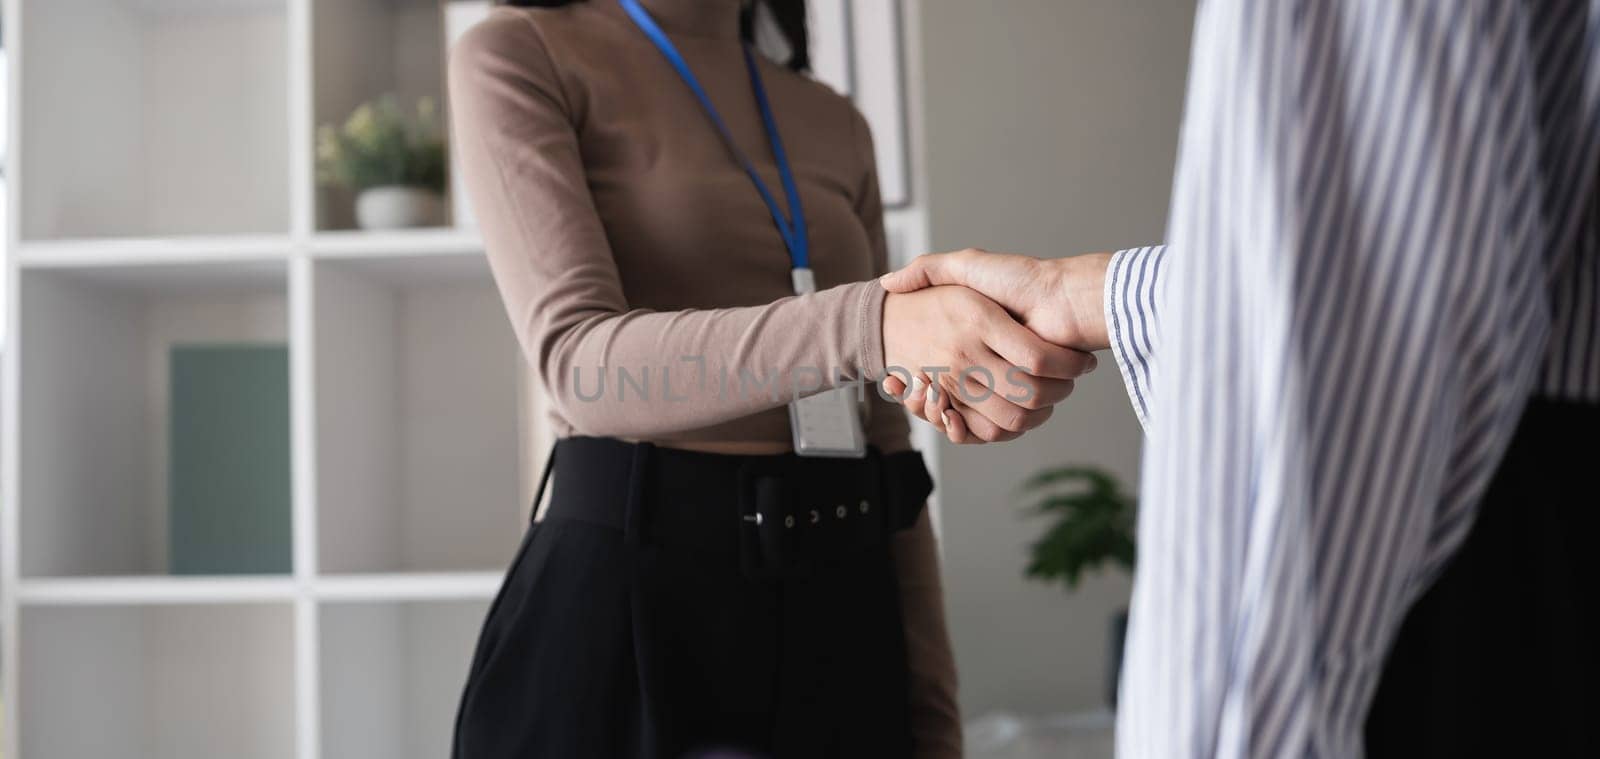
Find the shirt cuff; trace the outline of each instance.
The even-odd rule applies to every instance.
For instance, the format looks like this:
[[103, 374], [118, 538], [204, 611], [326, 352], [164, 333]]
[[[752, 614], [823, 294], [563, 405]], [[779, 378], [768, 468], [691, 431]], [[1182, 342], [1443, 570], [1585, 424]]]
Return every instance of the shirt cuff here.
[[1113, 255], [1107, 267], [1104, 297], [1105, 318], [1112, 352], [1125, 383], [1132, 406], [1142, 426], [1149, 428], [1150, 393], [1153, 386], [1160, 332], [1158, 288], [1167, 246], [1150, 246], [1119, 251]]
[[882, 325], [884, 305], [887, 292], [876, 280], [857, 284], [862, 290], [858, 303], [856, 322], [860, 331], [859, 341], [860, 349], [858, 368], [864, 381], [875, 381], [883, 377], [885, 370], [885, 362]]

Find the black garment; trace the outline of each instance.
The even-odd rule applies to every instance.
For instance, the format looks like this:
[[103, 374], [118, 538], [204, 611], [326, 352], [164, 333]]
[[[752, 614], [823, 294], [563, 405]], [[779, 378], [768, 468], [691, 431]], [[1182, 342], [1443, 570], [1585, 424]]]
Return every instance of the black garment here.
[[1600, 426], [1600, 406], [1535, 399], [1530, 404], [1484, 499], [1468, 539], [1440, 577], [1410, 611], [1390, 653], [1366, 723], [1367, 753], [1372, 759], [1439, 757], [1600, 757], [1600, 730], [1593, 722], [1599, 709], [1600, 647], [1600, 596], [1594, 552], [1600, 495], [1594, 473], [1600, 465], [1600, 446], [1593, 441]]
[[894, 758], [909, 755], [908, 674], [896, 579], [888, 543], [891, 532], [913, 524], [932, 484], [915, 452], [848, 460], [690, 453], [602, 438], [568, 438], [554, 452], [554, 488], [547, 516], [530, 528], [483, 628], [457, 719], [455, 759], [697, 756], [717, 749], [744, 752], [717, 756]]

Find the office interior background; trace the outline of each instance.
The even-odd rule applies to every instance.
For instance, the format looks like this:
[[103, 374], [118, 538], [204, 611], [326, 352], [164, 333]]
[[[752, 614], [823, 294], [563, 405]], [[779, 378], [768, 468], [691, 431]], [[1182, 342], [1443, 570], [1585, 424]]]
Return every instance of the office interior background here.
[[[448, 184], [428, 226], [379, 230], [356, 216], [357, 197], [327, 185], [317, 170], [318, 126], [344, 123], [365, 102], [448, 102], [442, 70], [449, 42], [488, 9], [483, 0], [4, 0], [1, 197], [5, 261], [0, 300], [0, 714], [0, 757], [256, 758], [443, 757], [474, 636], [518, 540], [550, 435], [535, 424], [541, 393], [524, 369], [461, 192]], [[1163, 235], [1194, 7], [1187, 0], [811, 0], [816, 76], [855, 99], [874, 127], [895, 259], [968, 246], [1057, 256], [1159, 242]], [[971, 756], [1109, 756], [1106, 675], [1114, 621], [1130, 590], [1126, 572], [1110, 566], [1073, 589], [1023, 576], [1045, 522], [1029, 512], [1019, 486], [1041, 468], [1068, 464], [1097, 466], [1135, 490], [1141, 432], [1108, 360], [1046, 426], [1007, 447], [954, 447], [920, 433], [937, 480], [936, 513]]]

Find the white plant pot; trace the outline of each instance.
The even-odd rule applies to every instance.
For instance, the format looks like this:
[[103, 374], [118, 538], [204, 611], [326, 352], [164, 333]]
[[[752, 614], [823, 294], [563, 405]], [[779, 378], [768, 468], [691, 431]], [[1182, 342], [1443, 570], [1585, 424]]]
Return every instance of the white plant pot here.
[[444, 221], [444, 204], [442, 196], [436, 192], [421, 188], [402, 186], [381, 186], [361, 191], [356, 200], [356, 221], [361, 228], [371, 230], [392, 229], [443, 225]]

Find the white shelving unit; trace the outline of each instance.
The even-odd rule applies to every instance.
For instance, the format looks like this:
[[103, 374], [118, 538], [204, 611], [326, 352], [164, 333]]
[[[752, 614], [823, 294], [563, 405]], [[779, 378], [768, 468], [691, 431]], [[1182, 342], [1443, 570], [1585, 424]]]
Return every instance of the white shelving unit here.
[[282, 342], [286, 339], [287, 263], [271, 258], [230, 263], [80, 265], [66, 268], [22, 266], [19, 275], [17, 350], [29, 357], [21, 366], [20, 386], [25, 398], [17, 418], [26, 444], [20, 448], [19, 534], [27, 537], [18, 548], [23, 578], [167, 574], [167, 466], [167, 351], [173, 345], [199, 342]]
[[[387, 232], [352, 230], [349, 196], [315, 185], [312, 152], [315, 124], [342, 120], [356, 104], [389, 92], [445, 100], [443, 66], [448, 40], [488, 4], [439, 0], [3, 0], [9, 69], [10, 344], [0, 378], [0, 730], [7, 759], [106, 756], [137, 759], [431, 757], [446, 756], [455, 704], [479, 626], [527, 520], [526, 488], [538, 463], [518, 425], [529, 394], [521, 359], [467, 214], [457, 205], [455, 227]], [[281, 574], [174, 575], [169, 542], [168, 355], [172, 346], [194, 343], [283, 345], [287, 350], [290, 544]], [[919, 251], [926, 233], [908, 161], [899, 4], [893, 0], [813, 0], [818, 75], [861, 102], [878, 135], [894, 242]]]

